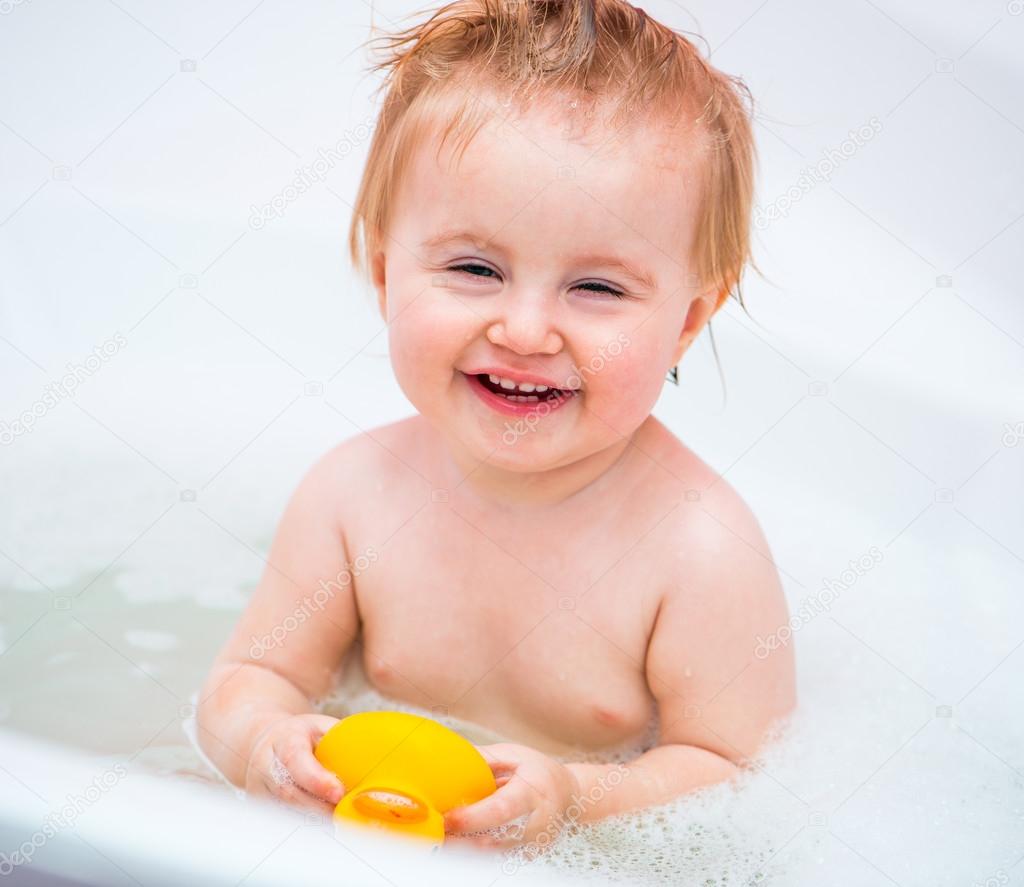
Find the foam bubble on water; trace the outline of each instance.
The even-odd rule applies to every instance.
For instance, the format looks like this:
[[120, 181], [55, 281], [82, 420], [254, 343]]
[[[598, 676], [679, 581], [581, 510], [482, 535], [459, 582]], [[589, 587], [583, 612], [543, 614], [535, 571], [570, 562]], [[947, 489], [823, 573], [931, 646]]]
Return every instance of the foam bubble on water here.
[[[657, 885], [687, 883], [726, 885], [756, 883], [759, 872], [784, 841], [777, 817], [763, 817], [767, 794], [778, 805], [777, 792], [766, 786], [759, 791], [757, 777], [741, 779], [739, 783], [715, 786], [670, 804], [586, 824], [569, 824], [552, 842], [542, 839], [507, 852], [503, 868], [507, 874], [526, 866], [549, 869], [561, 877], [577, 879], [584, 876], [606, 880]], [[338, 718], [361, 711], [396, 710], [434, 718], [477, 744], [511, 741], [484, 726], [384, 696], [367, 683], [358, 663], [345, 671], [345, 679], [317, 708]], [[653, 719], [643, 739], [605, 750], [552, 756], [564, 760], [625, 764], [653, 745], [659, 723]], [[500, 838], [520, 835], [528, 816], [478, 833]]]
[[[747, 885], [765, 882], [780, 867], [773, 861], [792, 833], [792, 822], [800, 817], [799, 804], [782, 801], [769, 781], [754, 770], [733, 781], [708, 787], [665, 804], [610, 817], [594, 822], [568, 822], [554, 838], [546, 834], [509, 852], [502, 870], [510, 874], [522, 867], [540, 868], [566, 878], [588, 878], [602, 882], [654, 885]], [[764, 816], [768, 807], [775, 808], [772, 816]]]
[[[671, 803], [590, 823], [569, 823], [557, 836], [509, 851], [502, 865], [507, 874], [525, 867], [548, 872], [559, 878], [650, 885], [690, 884], [723, 887], [772, 883], [858, 885], [893, 877], [899, 884], [960, 885], [1012, 870], [1024, 832], [1024, 776], [1012, 766], [1018, 752], [986, 750], [961, 730], [957, 722], [909, 680], [894, 680], [891, 666], [838, 631], [802, 635], [802, 654], [816, 666], [803, 672], [799, 709], [768, 738], [757, 757], [736, 780], [689, 793]], [[438, 719], [477, 744], [509, 741], [486, 728], [385, 697], [367, 685], [358, 669], [351, 669], [339, 690], [322, 703], [323, 710], [340, 717], [358, 710], [403, 710]], [[1003, 711], [978, 712], [969, 728], [984, 736], [1006, 734]], [[590, 759], [627, 762], [652, 744], [648, 741], [589, 755]], [[490, 833], [507, 835], [517, 825], [511, 823]]]
[[722, 822], [718, 810], [723, 792], [719, 789], [706, 792], [704, 805], [693, 799], [607, 819], [595, 824], [574, 826], [564, 831], [556, 841], [531, 863], [523, 849], [513, 850], [506, 861], [506, 872], [515, 864], [537, 866], [568, 877], [588, 876], [603, 882], [661, 885], [695, 884], [734, 885], [756, 884], [764, 879], [776, 845], [771, 840], [746, 830], [741, 833], [735, 822]]

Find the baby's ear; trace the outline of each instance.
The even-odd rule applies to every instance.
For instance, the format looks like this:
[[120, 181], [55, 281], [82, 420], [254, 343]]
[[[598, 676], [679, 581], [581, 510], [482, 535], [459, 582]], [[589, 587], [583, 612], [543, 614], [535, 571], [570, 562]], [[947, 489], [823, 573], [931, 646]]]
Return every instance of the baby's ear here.
[[678, 364], [685, 353], [715, 312], [719, 306], [719, 299], [714, 291], [709, 291], [695, 296], [690, 303], [680, 335], [673, 365]]
[[371, 277], [373, 285], [377, 293], [378, 306], [382, 319], [387, 322], [387, 314], [386, 286], [385, 275], [385, 255], [383, 251], [379, 251], [372, 257], [371, 268]]

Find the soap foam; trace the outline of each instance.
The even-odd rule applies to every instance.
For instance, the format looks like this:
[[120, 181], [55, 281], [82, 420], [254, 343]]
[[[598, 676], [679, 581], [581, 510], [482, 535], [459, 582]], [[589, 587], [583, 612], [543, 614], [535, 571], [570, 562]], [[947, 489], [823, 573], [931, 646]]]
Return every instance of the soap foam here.
[[[776, 724], [757, 757], [734, 780], [693, 791], [667, 804], [591, 822], [569, 822], [553, 840], [540, 839], [506, 852], [501, 869], [507, 874], [532, 868], [566, 879], [629, 884], [731, 887], [773, 883], [825, 883], [855, 887], [891, 876], [901, 884], [964, 885], [996, 876], [1000, 885], [1016, 883], [1008, 873], [1024, 848], [1012, 855], [1024, 837], [1024, 778], [970, 743], [961, 748], [955, 719], [938, 718], [910, 686], [893, 686], [884, 662], [855, 654], [827, 637], [805, 634], [803, 650], [819, 667], [804, 684], [799, 709], [789, 718]], [[399, 710], [434, 718], [477, 744], [511, 741], [485, 727], [388, 698], [371, 688], [360, 668], [349, 668], [343, 686], [320, 704], [320, 711], [339, 717], [365, 710]], [[658, 722], [653, 721], [643, 741], [584, 756], [595, 762], [628, 762], [653, 745]], [[952, 827], [962, 854], [928, 866], [934, 839]], [[968, 753], [960, 778], [940, 777], [953, 751], [950, 744]], [[498, 837], [514, 833], [526, 822], [523, 818], [487, 832]], [[946, 786], [953, 790], [960, 818], [947, 812]], [[909, 820], [923, 823], [918, 836], [906, 827]]]
[[[663, 885], [684, 883], [745, 884], [770, 860], [777, 844], [759, 821], [759, 811], [751, 810], [744, 818], [739, 800], [746, 797], [746, 807], [755, 804], [756, 780], [744, 779], [742, 787], [730, 785], [715, 786], [672, 803], [592, 823], [569, 823], [551, 843], [540, 840], [506, 852], [502, 869], [507, 875], [529, 866], [545, 869], [571, 879], [587, 876], [607, 881]], [[367, 684], [355, 690], [363, 679], [356, 668], [346, 671], [346, 693], [337, 691], [318, 705], [319, 711], [339, 718], [361, 711], [398, 710], [438, 720], [476, 744], [512, 741], [480, 725], [385, 697]], [[584, 759], [597, 763], [627, 763], [651, 746], [658, 727], [654, 719], [643, 740], [599, 752], [562, 757], [563, 761]], [[528, 817], [524, 816], [481, 833], [500, 838], [520, 835]]]

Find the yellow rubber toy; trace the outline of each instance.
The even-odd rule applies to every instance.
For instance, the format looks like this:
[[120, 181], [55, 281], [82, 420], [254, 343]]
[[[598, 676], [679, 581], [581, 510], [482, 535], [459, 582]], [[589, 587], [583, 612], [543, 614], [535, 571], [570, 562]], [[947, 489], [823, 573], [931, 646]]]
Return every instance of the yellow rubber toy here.
[[325, 733], [315, 748], [315, 756], [324, 767], [337, 775], [345, 787], [345, 794], [335, 808], [334, 817], [368, 826], [382, 828], [441, 844], [445, 835], [443, 814], [453, 808], [481, 800], [497, 790], [493, 775], [485, 759], [469, 741], [434, 720], [402, 712], [362, 712], [342, 719]]

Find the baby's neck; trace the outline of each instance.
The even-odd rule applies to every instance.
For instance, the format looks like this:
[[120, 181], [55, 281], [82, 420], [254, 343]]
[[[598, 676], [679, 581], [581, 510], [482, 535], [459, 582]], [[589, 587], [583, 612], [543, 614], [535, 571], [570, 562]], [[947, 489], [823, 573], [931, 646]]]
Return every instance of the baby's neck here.
[[456, 447], [444, 447], [443, 472], [450, 480], [449, 489], [457, 489], [459, 494], [469, 496], [490, 507], [505, 508], [549, 509], [585, 498], [610, 482], [624, 467], [631, 448], [644, 429], [643, 425], [630, 437], [621, 439], [609, 447], [570, 464], [534, 473], [511, 471], [496, 467], [469, 456]]

